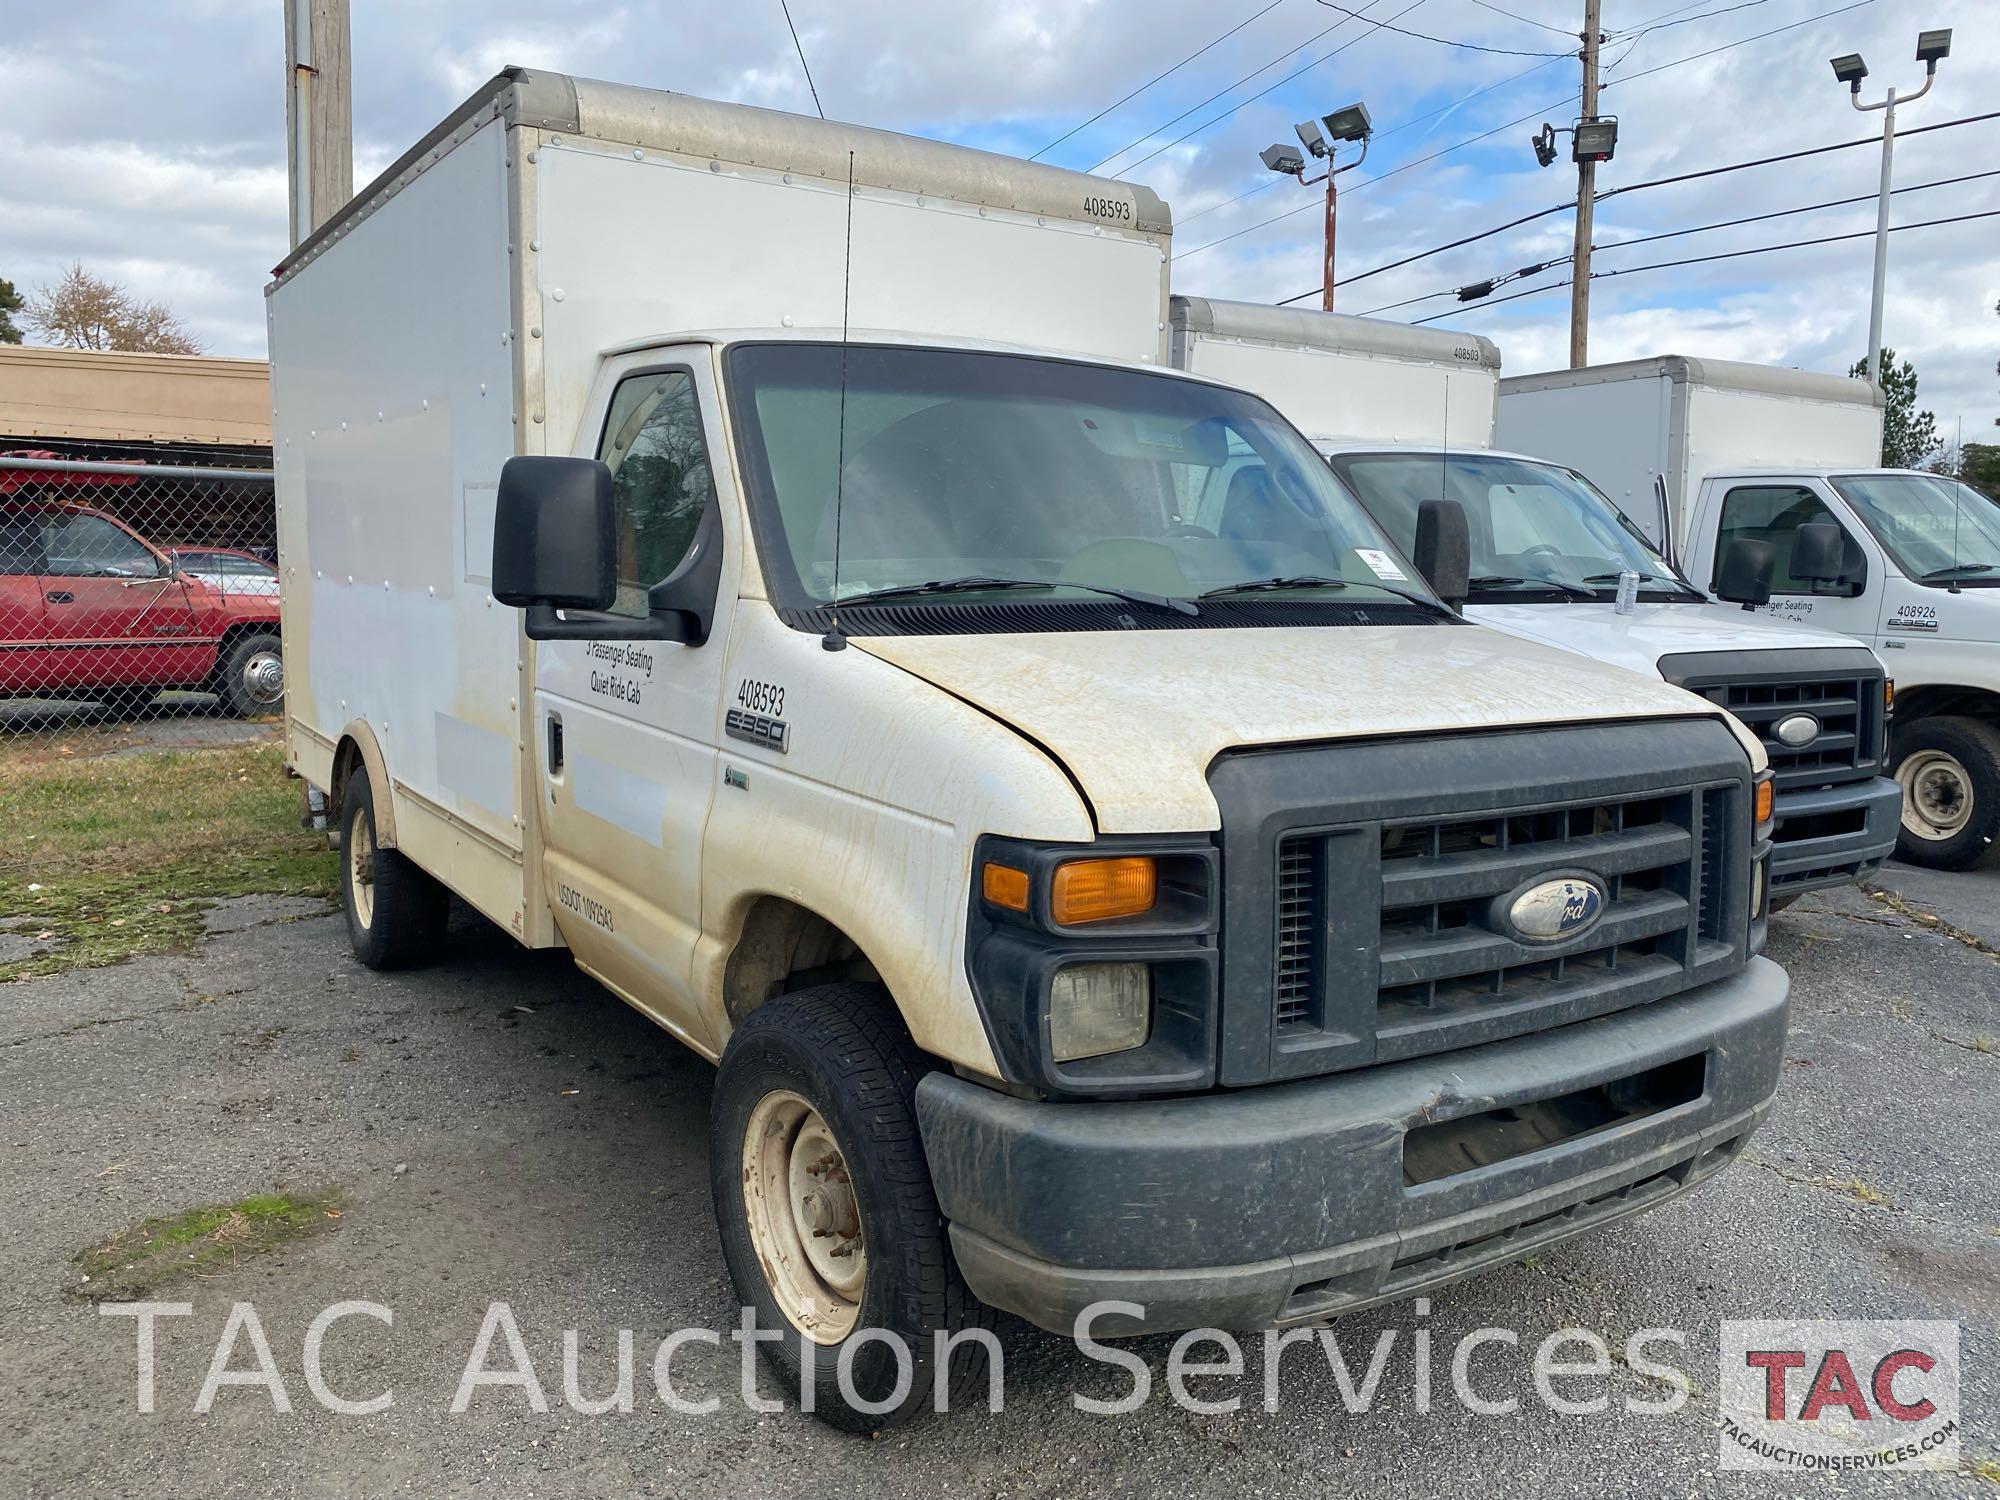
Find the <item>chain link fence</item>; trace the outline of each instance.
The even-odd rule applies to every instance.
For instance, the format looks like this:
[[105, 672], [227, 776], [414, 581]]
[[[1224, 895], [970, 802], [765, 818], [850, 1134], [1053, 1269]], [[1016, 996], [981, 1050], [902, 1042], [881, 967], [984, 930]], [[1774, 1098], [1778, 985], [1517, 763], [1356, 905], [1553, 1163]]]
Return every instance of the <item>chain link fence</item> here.
[[271, 471], [62, 457], [48, 450], [0, 451], [0, 744], [55, 741], [70, 753], [105, 753], [126, 743], [146, 747], [237, 743], [274, 737], [282, 721], [284, 688]]

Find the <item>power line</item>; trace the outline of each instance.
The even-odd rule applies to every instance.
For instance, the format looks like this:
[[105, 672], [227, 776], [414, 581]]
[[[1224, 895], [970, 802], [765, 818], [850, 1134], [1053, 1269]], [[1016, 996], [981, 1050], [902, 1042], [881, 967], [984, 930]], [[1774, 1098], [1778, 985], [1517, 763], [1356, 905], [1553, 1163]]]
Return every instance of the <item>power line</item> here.
[[1520, 22], [1566, 37], [1578, 35], [1563, 28], [1528, 17], [1502, 7], [1487, 0], [1472, 0], [1472, 2], [1484, 9]]
[[817, 112], [820, 119], [825, 120], [825, 112], [819, 98], [797, 31], [790, 14], [788, 0], [779, 0], [805, 77]]
[[[1619, 31], [1608, 34], [1610, 40], [1636, 39], [1651, 32], [1676, 26], [1709, 20], [1723, 15], [1769, 3], [1769, 0], [1740, 0], [1740, 3], [1690, 16], [1681, 15], [1676, 19], [1657, 19], [1628, 31]], [[1669, 11], [1667, 15], [1672, 16], [1678, 13]]]
[[[1593, 280], [1759, 255], [1781, 251], [1874, 237], [1876, 230], [1868, 229], [1841, 234], [1673, 260], [1593, 272]], [[2000, 216], [2000, 209], [1966, 213], [1938, 219], [1890, 226], [1889, 233], [1948, 225]], [[1481, 304], [1482, 309], [1569, 286], [1572, 282], [1566, 279], [1519, 292]], [[1455, 310], [1412, 321], [1411, 326], [1419, 326], [1457, 315]]]
[[1272, 0], [1250, 16], [1114, 102], [1034, 153], [1027, 159], [1036, 160], [1131, 100], [1211, 50], [1281, 4], [1285, 0]]
[[[1318, 67], [1371, 35], [1385, 23], [1371, 22], [1372, 29], [1343, 43], [1265, 88], [1212, 117], [1202, 124], [1120, 168], [1120, 173], [1127, 173], [1191, 138], [1206, 131], [1243, 108], [1289, 82]], [[1096, 172], [1125, 152], [1143, 144], [1154, 135], [1225, 95], [1302, 48], [1295, 49], [1224, 89], [1094, 165], [1088, 170]], [[1307, 45], [1346, 24], [1344, 18], [1309, 38]], [[1407, 15], [1426, 0], [1413, 0], [1391, 19]], [[1384, 0], [1367, 0], [1371, 6]]]
[[[1426, 164], [1568, 104], [1579, 96], [1573, 93], [1559, 100], [1536, 108], [1508, 122], [1355, 183], [1344, 191], [1350, 194], [1390, 177]], [[1699, 59], [1872, 4], [1876, 0], [1853, 0], [1850, 4], [1698, 53], [1677, 59], [1615, 80], [1621, 84]], [[1320, 206], [1315, 202], [1288, 210], [1175, 256], [1177, 261]]]
[[[1573, 53], [1557, 53], [1501, 48], [1435, 36], [1378, 21], [1378, 27], [1412, 38], [1454, 48], [1498, 55], [1553, 58], [1573, 56]], [[1315, 0], [1318, 4], [1355, 19], [1362, 19], [1359, 14], [1329, 0]]]
[[[1593, 243], [1593, 250], [1607, 251], [1813, 212], [1876, 201], [1877, 193], [1870, 193], [1675, 229], [1621, 240]], [[1482, 300], [1493, 288], [1569, 261], [1571, 256], [1561, 256], [1483, 281], [1441, 289], [1368, 310], [1360, 316], [1370, 316], [1457, 293], [1462, 301]], [[1892, 196], [2000, 176], [1998, 168], [1892, 189]], [[1465, 293], [1484, 287], [1477, 297], [1467, 297]]]
[[[1879, 135], [1834, 143], [1626, 184], [1595, 195], [1598, 204], [1625, 193], [1701, 179], [1746, 169], [1790, 161], [1860, 146], [1879, 145]], [[1349, 286], [1379, 274], [1503, 232], [1540, 218], [1571, 209], [1576, 205], [1572, 201], [1544, 208], [1492, 227], [1374, 267], [1338, 281], [1336, 286]], [[1896, 131], [1896, 139], [2000, 118], [1999, 110]], [[1279, 307], [1322, 293], [1323, 288], [1317, 287], [1278, 302]]]

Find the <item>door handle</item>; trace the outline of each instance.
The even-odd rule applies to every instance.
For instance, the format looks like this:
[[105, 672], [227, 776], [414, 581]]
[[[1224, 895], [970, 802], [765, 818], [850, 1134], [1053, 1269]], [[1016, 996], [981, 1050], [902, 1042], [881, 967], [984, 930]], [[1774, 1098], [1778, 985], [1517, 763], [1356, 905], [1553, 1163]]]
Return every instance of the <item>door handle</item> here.
[[547, 757], [548, 775], [559, 776], [564, 768], [564, 739], [562, 722], [558, 714], [550, 713], [547, 719], [548, 752]]
[[74, 602], [74, 596], [72, 592], [64, 590], [46, 592], [45, 598], [48, 603], [55, 604], [65, 604]]

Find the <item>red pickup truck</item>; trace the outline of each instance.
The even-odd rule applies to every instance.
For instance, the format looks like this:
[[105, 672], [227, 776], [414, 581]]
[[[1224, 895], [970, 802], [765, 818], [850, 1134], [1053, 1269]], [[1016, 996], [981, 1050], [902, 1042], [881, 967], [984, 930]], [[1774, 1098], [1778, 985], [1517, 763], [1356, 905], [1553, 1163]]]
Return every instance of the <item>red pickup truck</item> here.
[[121, 712], [148, 706], [163, 689], [213, 692], [224, 711], [239, 718], [282, 712], [284, 687], [277, 597], [224, 593], [186, 572], [118, 520], [98, 510], [49, 498], [42, 487], [31, 499], [0, 484], [0, 697], [89, 699]]

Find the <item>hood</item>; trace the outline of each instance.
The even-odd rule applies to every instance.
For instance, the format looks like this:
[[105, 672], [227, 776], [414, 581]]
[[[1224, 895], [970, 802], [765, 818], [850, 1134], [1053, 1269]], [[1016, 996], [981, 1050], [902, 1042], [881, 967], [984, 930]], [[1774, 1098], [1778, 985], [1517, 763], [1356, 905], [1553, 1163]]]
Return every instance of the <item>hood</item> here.
[[983, 710], [1047, 749], [1076, 777], [1104, 833], [1206, 831], [1220, 825], [1205, 773], [1217, 755], [1230, 748], [1585, 721], [1698, 716], [1726, 718], [1760, 770], [1764, 752], [1713, 705], [1658, 680], [1485, 629], [1419, 626], [1127, 631], [959, 636], [853, 637], [850, 645], [888, 661]]
[[1639, 603], [1631, 615], [1619, 615], [1611, 603], [1553, 602], [1468, 605], [1467, 618], [1515, 636], [1564, 648], [1634, 671], [1656, 676], [1661, 658], [1682, 653], [1830, 648], [1863, 649], [1865, 644], [1853, 638], [1780, 621], [1730, 605], [1707, 603]]

